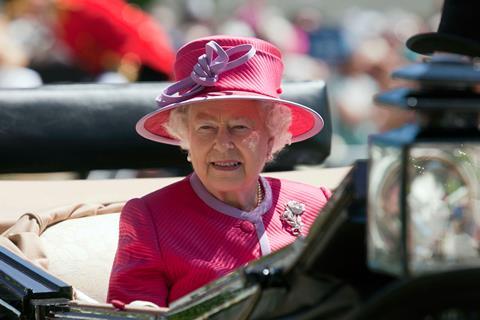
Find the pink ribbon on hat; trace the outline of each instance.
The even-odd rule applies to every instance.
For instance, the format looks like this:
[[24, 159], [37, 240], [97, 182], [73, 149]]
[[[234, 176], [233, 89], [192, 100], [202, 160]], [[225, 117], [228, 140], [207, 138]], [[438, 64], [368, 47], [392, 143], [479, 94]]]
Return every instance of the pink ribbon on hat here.
[[[156, 98], [157, 106], [162, 107], [172, 103], [180, 102], [188, 99], [200, 92], [206, 87], [215, 85], [218, 80], [218, 76], [222, 73], [242, 65], [255, 55], [256, 51], [254, 47], [250, 44], [244, 44], [233, 47], [229, 49], [225, 50], [215, 41], [211, 41], [206, 44], [205, 49], [206, 53], [200, 56], [197, 63], [194, 67], [190, 77], [185, 78], [171, 85], [164, 90], [161, 95]], [[241, 56], [234, 60], [230, 61], [230, 57], [240, 52], [246, 52]], [[215, 52], [217, 54], [216, 58], [212, 59]]]

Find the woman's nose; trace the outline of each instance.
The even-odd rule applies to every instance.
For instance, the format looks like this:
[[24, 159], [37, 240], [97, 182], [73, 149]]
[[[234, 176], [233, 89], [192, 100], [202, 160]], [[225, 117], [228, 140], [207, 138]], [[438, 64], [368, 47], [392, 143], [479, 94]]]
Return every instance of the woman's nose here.
[[233, 143], [231, 134], [228, 129], [224, 128], [220, 128], [217, 132], [216, 138], [215, 139], [214, 148], [219, 151], [223, 152], [229, 149], [233, 149]]

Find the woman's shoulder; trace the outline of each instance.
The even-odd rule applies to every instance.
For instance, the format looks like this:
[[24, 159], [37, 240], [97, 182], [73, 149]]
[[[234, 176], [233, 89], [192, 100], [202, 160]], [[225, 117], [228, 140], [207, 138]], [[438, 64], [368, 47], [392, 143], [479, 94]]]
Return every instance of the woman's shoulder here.
[[331, 191], [327, 187], [321, 186], [319, 187], [308, 184], [301, 182], [280, 178], [265, 177], [270, 185], [272, 189], [272, 191], [284, 194], [289, 194], [293, 193], [297, 195], [301, 194], [305, 196], [310, 196], [314, 197], [318, 199], [318, 197], [325, 198], [325, 201], [329, 199], [331, 195]]
[[191, 176], [187, 176], [187, 177], [163, 187], [160, 188], [152, 192], [141, 197], [142, 200], [147, 201], [155, 200], [165, 198], [175, 197], [180, 195], [179, 193], [185, 192], [186, 189], [190, 188], [189, 177]]
[[151, 209], [158, 208], [160, 205], [165, 208], [169, 207], [174, 204], [178, 205], [180, 203], [184, 202], [186, 198], [191, 197], [192, 189], [189, 180], [189, 175], [187, 177], [163, 187], [141, 197], [140, 199], [144, 204], [147, 207]]
[[185, 178], [162, 187], [156, 190], [138, 198], [134, 198], [127, 201], [125, 207], [129, 208], [136, 207], [149, 207], [155, 204], [161, 203], [166, 204], [172, 202], [176, 202], [179, 198], [183, 198], [188, 192], [190, 188], [189, 177], [185, 177]]

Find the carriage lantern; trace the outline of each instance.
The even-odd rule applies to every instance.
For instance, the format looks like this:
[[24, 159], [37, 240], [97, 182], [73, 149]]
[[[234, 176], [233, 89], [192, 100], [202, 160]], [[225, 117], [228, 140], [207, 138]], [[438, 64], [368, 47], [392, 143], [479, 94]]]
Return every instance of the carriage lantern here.
[[411, 276], [427, 273], [480, 266], [480, 214], [479, 210], [480, 144], [479, 119], [480, 107], [480, 65], [472, 58], [458, 54], [434, 53], [428, 61], [408, 66], [393, 73], [393, 77], [408, 81], [412, 87], [395, 89], [375, 96], [376, 103], [414, 111], [417, 120], [398, 129], [369, 137], [368, 206], [368, 263], [370, 268], [401, 276]]

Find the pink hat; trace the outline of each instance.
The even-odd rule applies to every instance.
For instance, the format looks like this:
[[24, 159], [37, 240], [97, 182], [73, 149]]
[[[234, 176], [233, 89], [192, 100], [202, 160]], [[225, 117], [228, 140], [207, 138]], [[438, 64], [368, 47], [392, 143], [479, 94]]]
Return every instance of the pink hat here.
[[176, 82], [167, 88], [163, 92], [156, 100], [159, 109], [143, 117], [136, 125], [137, 132], [144, 137], [151, 140], [164, 143], [178, 145], [179, 141], [168, 134], [164, 126], [168, 119], [171, 110], [183, 105], [196, 105], [206, 101], [247, 100], [268, 101], [289, 107], [292, 114], [292, 122], [289, 130], [292, 135], [292, 142], [302, 141], [318, 133], [323, 127], [324, 121], [317, 112], [303, 105], [280, 99], [283, 67], [280, 50], [268, 42], [255, 38], [223, 36], [216, 36], [196, 40], [184, 45], [177, 53], [174, 67]]

